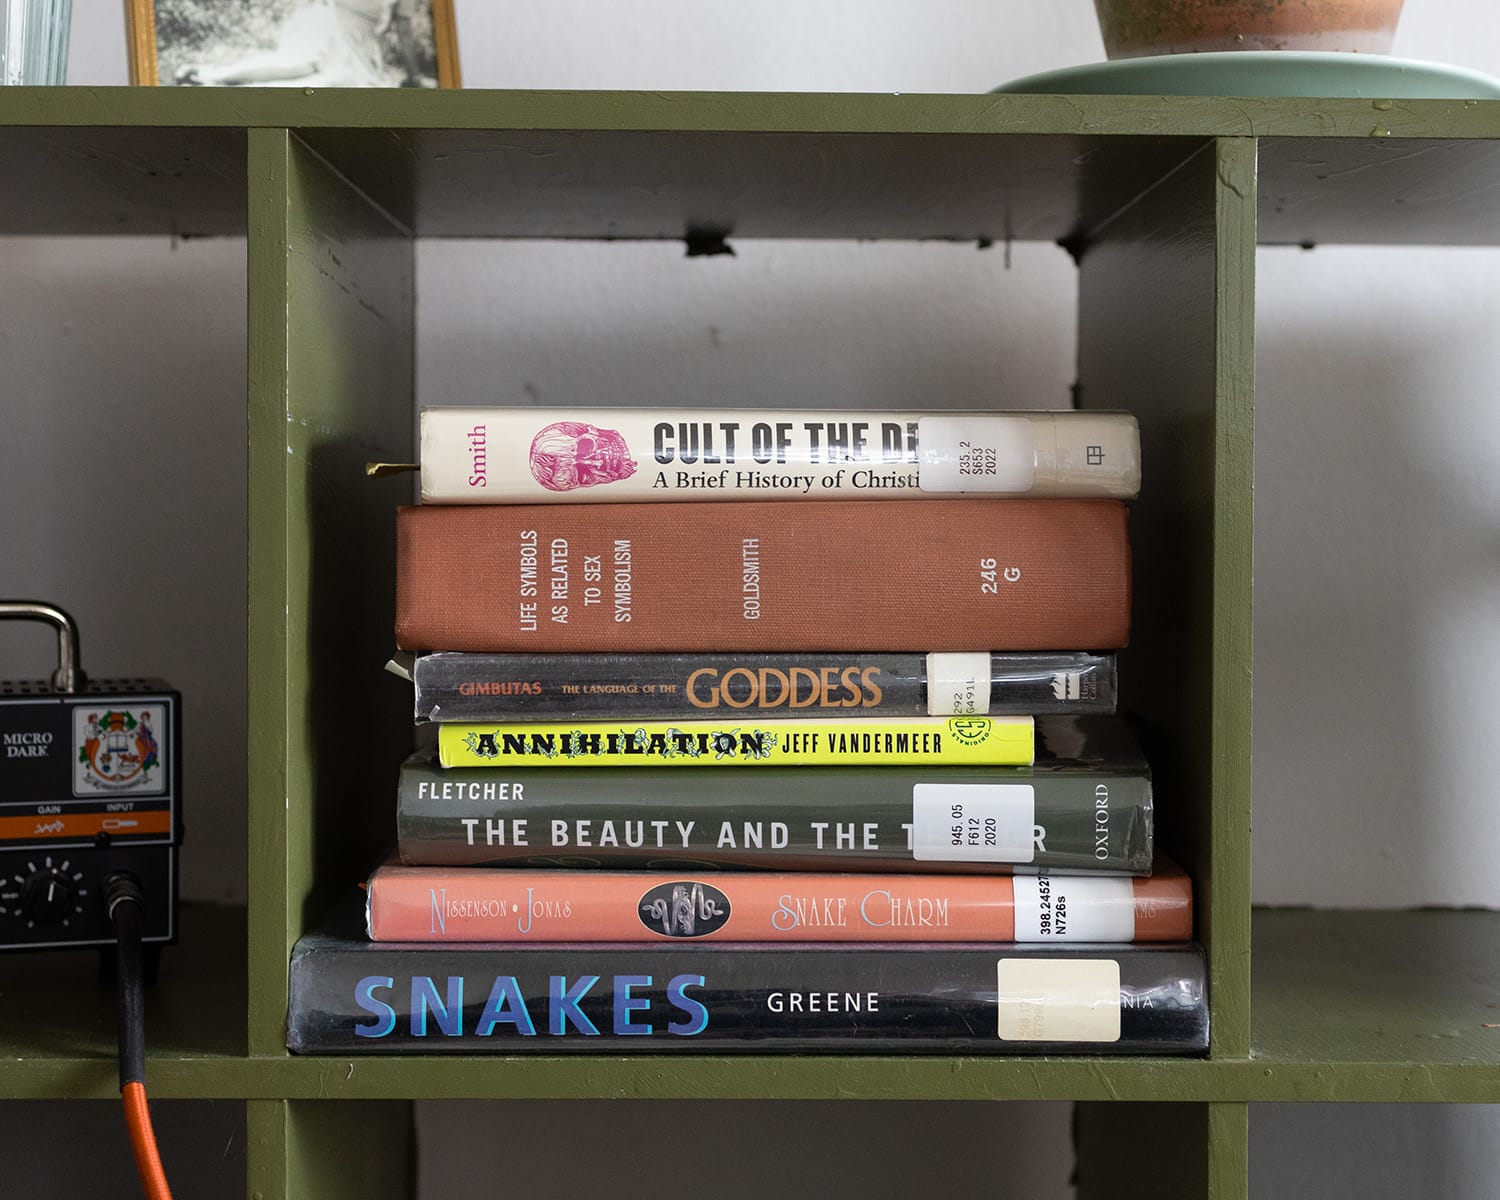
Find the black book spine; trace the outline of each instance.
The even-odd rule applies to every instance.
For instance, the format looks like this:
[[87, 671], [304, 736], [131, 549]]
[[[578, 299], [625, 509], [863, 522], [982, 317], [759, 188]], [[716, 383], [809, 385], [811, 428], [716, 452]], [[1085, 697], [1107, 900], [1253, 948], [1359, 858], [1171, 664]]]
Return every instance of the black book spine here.
[[1202, 1054], [1207, 1048], [1209, 1019], [1202, 954], [1193, 946], [1037, 948], [1007, 944], [837, 946], [720, 944], [643, 947], [550, 945], [449, 947], [309, 936], [296, 946], [291, 963], [288, 1045], [296, 1053], [360, 1054], [807, 1052], [1000, 1054]]
[[857, 767], [738, 770], [730, 768], [444, 769], [427, 760], [411, 759], [401, 768], [397, 805], [398, 851], [404, 864], [425, 865], [646, 868], [656, 870], [722, 868], [1007, 874], [1017, 867], [1149, 875], [1152, 861], [1152, 790], [1145, 770]]
[[1117, 705], [1115, 655], [1081, 653], [907, 654], [726, 654], [704, 653], [619, 654], [497, 654], [444, 652], [417, 656], [412, 667], [417, 722], [757, 716], [846, 719], [851, 716], [1109, 714]]

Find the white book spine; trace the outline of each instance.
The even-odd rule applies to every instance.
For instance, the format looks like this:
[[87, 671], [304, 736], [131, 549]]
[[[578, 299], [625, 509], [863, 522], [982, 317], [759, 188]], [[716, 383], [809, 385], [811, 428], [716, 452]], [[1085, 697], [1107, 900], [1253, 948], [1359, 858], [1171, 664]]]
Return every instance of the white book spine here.
[[878, 499], [974, 495], [1133, 499], [1141, 482], [1139, 436], [1134, 416], [1120, 412], [853, 412], [801, 410], [463, 408], [425, 408], [421, 414], [421, 499], [428, 503], [646, 502], [687, 500]]

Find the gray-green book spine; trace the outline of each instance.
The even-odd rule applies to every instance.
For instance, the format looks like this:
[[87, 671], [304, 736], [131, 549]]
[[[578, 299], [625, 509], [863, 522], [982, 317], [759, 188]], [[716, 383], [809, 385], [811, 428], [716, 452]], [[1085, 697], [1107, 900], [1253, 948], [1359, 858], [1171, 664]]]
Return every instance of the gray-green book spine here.
[[1048, 717], [1037, 721], [1037, 761], [1032, 767], [932, 768], [879, 767], [751, 770], [712, 768], [441, 769], [429, 756], [414, 756], [401, 767], [397, 811], [399, 856], [405, 864], [649, 868], [729, 868], [972, 873], [1007, 873], [1030, 869], [1149, 874], [1152, 860], [1152, 790], [1148, 767], [1120, 722], [1112, 718]]

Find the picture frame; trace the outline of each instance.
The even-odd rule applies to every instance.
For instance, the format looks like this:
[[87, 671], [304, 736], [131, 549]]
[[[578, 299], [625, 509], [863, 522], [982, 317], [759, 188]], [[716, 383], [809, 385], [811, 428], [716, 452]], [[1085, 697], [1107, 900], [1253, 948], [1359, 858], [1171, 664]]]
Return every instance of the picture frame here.
[[453, 0], [126, 0], [131, 84], [151, 86], [289, 86], [306, 87], [403, 86], [456, 88], [461, 86]]

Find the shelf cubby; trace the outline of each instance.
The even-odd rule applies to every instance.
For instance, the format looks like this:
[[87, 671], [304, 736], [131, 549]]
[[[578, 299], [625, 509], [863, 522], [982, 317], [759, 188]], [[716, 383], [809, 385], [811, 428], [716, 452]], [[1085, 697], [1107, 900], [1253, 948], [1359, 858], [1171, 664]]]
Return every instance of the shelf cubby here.
[[[1500, 969], [1495, 913], [1254, 911], [1250, 893], [1255, 254], [1258, 243], [1500, 243], [1500, 102], [1009, 96], [928, 96], [9, 88], [0, 93], [0, 233], [38, 236], [242, 234], [247, 254], [248, 658], [248, 904], [244, 910], [190, 906], [153, 994], [149, 1073], [154, 1096], [246, 1101], [248, 1194], [270, 1197], [410, 1194], [414, 1101], [448, 1099], [1077, 1101], [1079, 1195], [1245, 1196], [1250, 1105], [1267, 1101], [1500, 1101], [1500, 1035], [1491, 1027]], [[1146, 439], [1147, 483], [1132, 519], [1137, 555], [1137, 632], [1124, 664], [1125, 706], [1138, 718], [1157, 772], [1160, 840], [1192, 873], [1210, 972], [1213, 1034], [1207, 1059], [811, 1056], [295, 1058], [283, 1048], [290, 946], [362, 875], [390, 831], [391, 772], [410, 738], [409, 713], [379, 673], [390, 647], [392, 510], [410, 484], [362, 478], [366, 460], [411, 461], [420, 240], [446, 237], [615, 240], [806, 239], [1061, 243], [1078, 263], [1078, 404], [1135, 411]], [[115, 1093], [112, 994], [83, 957], [18, 955], [0, 961], [0, 994], [13, 1018], [0, 1033], [0, 1099], [105, 1098]], [[1121, 1138], [1163, 1147], [1152, 1178], [1109, 1178]]]

